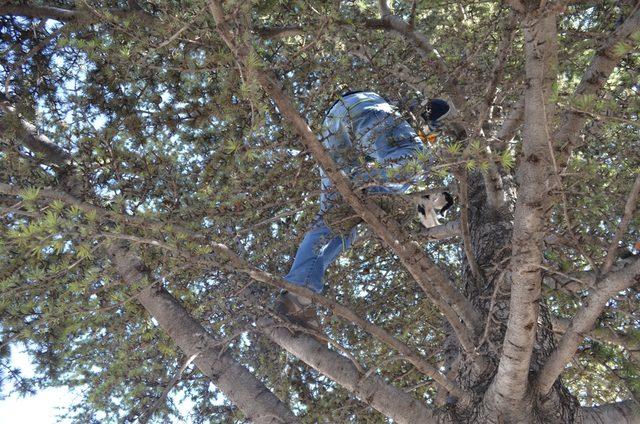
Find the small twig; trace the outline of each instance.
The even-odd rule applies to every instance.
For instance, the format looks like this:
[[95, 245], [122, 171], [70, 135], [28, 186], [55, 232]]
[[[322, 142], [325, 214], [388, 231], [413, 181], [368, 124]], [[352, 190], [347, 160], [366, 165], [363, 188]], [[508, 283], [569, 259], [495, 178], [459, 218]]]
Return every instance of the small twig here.
[[62, 26], [54, 31], [31, 50], [16, 63], [9, 72], [6, 77], [4, 87], [4, 92], [7, 97], [9, 96], [9, 85], [12, 78], [20, 69], [22, 65], [49, 44], [50, 41], [62, 33], [65, 28], [66, 27]]
[[[555, 155], [551, 137], [549, 130], [548, 124], [543, 125], [545, 133], [545, 137], [547, 141], [547, 145], [552, 163], [554, 171], [554, 175], [557, 181], [559, 191], [561, 196], [563, 213], [567, 229], [572, 238], [576, 238], [575, 237], [571, 228], [571, 222], [569, 218], [567, 203], [566, 193], [565, 193]], [[547, 116], [546, 108], [546, 104], [542, 101], [542, 105], [544, 116]], [[548, 122], [548, 116], [547, 119]]]
[[594, 287], [590, 284], [589, 284], [583, 280], [580, 279], [561, 272], [548, 267], [543, 265], [537, 265], [537, 267], [551, 273], [559, 275], [568, 280], [577, 282], [583, 286], [584, 287], [588, 288], [592, 288]]
[[97, 236], [107, 238], [132, 241], [138, 243], [151, 245], [175, 252], [179, 252], [178, 248], [169, 244], [155, 239], [145, 238], [135, 236], [131, 235], [110, 233], [98, 233]]
[[305, 209], [305, 207], [301, 207], [296, 209], [284, 212], [261, 221], [237, 232], [236, 235], [241, 235], [252, 231], [261, 226], [281, 219], [295, 214]]
[[155, 48], [155, 50], [158, 50], [164, 47], [172, 42], [177, 38], [179, 37], [182, 32], [189, 28], [190, 24], [191, 23], [187, 23], [174, 34], [166, 40], [164, 41]]
[[323, 33], [328, 22], [329, 21], [325, 18], [322, 22], [315, 34], [312, 41], [307, 44], [290, 56], [287, 60], [290, 63], [297, 57], [307, 50], [320, 41], [322, 33]]
[[[21, 200], [9, 207], [3, 208], [0, 209], [0, 216], [8, 215], [8, 214], [12, 213], [19, 212], [21, 205], [22, 207], [23, 201]], [[34, 214], [32, 215], [36, 216], [38, 215]]]
[[337, 349], [344, 354], [353, 363], [356, 368], [361, 374], [365, 374], [365, 371], [356, 359], [348, 350], [338, 343], [330, 339], [323, 334], [319, 334], [314, 332], [313, 334], [318, 337], [327, 342], [332, 346]]
[[487, 340], [489, 332], [491, 325], [493, 314], [493, 309], [494, 309], [498, 293], [500, 292], [500, 288], [505, 275], [505, 271], [501, 271], [497, 279], [491, 298], [490, 305], [488, 311], [487, 318], [484, 329], [483, 334], [475, 350], [477, 354], [479, 350]]
[[409, 28], [413, 30], [415, 26], [416, 9], [417, 5], [417, 0], [413, 0], [412, 2], [409, 20], [408, 21]]
[[561, 104], [558, 104], [561, 108], [574, 113], [586, 115], [594, 119], [599, 120], [610, 120], [637, 127], [640, 127], [640, 122], [618, 117], [617, 116], [603, 115], [596, 112], [588, 111], [570, 106]]
[[476, 281], [482, 281], [482, 273], [477, 262], [472, 250], [472, 246], [468, 220], [469, 220], [468, 209], [468, 187], [466, 179], [468, 174], [463, 170], [462, 171], [456, 172], [458, 177], [460, 189], [459, 187], [460, 210], [461, 210], [460, 222], [463, 241], [463, 249], [467, 258], [467, 260], [473, 275]]
[[230, 343], [237, 338], [246, 333], [250, 333], [255, 332], [255, 328], [250, 328], [244, 327], [237, 331], [232, 335], [227, 337], [222, 340], [218, 341], [214, 344], [209, 346], [209, 348], [221, 347], [218, 355], [218, 360], [221, 359], [224, 354], [229, 347]]
[[405, 393], [409, 393], [421, 387], [431, 384], [433, 384], [433, 381], [431, 380], [426, 380], [408, 388], [405, 388], [404, 391]]
[[371, 375], [378, 369], [387, 364], [394, 361], [399, 360], [406, 359], [401, 355], [394, 355], [388, 358], [387, 358], [378, 364], [377, 364], [369, 369], [364, 376], [364, 378], [367, 378]]
[[228, 297], [233, 298], [234, 298], [241, 294], [241, 293], [254, 283], [254, 281], [252, 280], [250, 280], [241, 287], [235, 291]]
[[200, 352], [197, 352], [189, 357], [183, 364], [180, 368], [176, 374], [172, 379], [167, 385], [163, 391], [161, 395], [147, 410], [139, 419], [138, 422], [142, 424], [146, 424], [153, 414], [160, 406], [164, 402], [172, 388], [178, 383], [187, 367], [196, 359]]

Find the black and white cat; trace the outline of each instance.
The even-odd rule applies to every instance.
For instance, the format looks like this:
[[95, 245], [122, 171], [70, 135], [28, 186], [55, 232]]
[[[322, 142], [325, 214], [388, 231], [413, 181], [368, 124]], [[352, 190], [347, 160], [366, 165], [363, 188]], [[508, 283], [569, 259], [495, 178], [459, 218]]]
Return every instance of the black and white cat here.
[[417, 205], [417, 209], [420, 221], [425, 228], [430, 228], [439, 225], [438, 215], [444, 217], [447, 211], [453, 204], [453, 198], [451, 194], [447, 192], [435, 192], [437, 193], [424, 194], [411, 196], [413, 200]]

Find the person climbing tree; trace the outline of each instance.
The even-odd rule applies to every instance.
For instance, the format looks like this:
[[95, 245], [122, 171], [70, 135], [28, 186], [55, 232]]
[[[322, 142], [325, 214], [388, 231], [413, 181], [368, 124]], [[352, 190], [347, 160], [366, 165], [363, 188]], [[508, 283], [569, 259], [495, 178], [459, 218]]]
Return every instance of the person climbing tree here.
[[[344, 93], [329, 109], [322, 125], [322, 136], [323, 144], [342, 171], [359, 187], [367, 193], [405, 193], [412, 185], [411, 176], [402, 171], [403, 166], [426, 148], [421, 139], [426, 138], [421, 128], [418, 133], [384, 97], [372, 91], [352, 91]], [[326, 174], [321, 170], [321, 187], [320, 210], [298, 248], [293, 264], [285, 279], [294, 284], [304, 286], [318, 293], [324, 290], [324, 273], [343, 251], [351, 246], [356, 236], [356, 224], [341, 234], [332, 229], [327, 217], [342, 201]], [[318, 329], [317, 319], [308, 299], [283, 291], [277, 299], [276, 310], [298, 323]], [[420, 115], [429, 131], [435, 131], [441, 127], [443, 121], [455, 115], [455, 108], [443, 99], [429, 99], [421, 106], [425, 108]], [[426, 196], [432, 208], [444, 213], [453, 203], [452, 197], [447, 193], [439, 193]], [[421, 216], [427, 215], [423, 204], [418, 207]], [[374, 161], [380, 167], [371, 167]]]

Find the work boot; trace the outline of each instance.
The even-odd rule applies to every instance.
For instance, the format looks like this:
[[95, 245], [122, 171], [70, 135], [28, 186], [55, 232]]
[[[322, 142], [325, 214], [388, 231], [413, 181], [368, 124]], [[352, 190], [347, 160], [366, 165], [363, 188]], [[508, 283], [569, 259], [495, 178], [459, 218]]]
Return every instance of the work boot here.
[[[285, 316], [291, 322], [295, 324], [308, 329], [315, 333], [321, 333], [321, 326], [314, 307], [309, 299], [296, 295], [287, 291], [282, 291], [276, 299], [275, 310], [278, 314]], [[315, 337], [317, 341], [325, 342]]]

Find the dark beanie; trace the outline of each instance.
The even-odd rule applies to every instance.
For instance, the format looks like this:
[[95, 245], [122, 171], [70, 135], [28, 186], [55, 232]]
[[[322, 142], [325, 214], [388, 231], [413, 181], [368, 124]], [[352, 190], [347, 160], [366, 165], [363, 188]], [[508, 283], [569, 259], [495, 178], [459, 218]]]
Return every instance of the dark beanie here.
[[448, 112], [450, 108], [449, 104], [445, 100], [439, 99], [429, 99], [427, 106], [427, 110], [421, 114], [424, 120], [430, 123], [435, 122], [442, 116]]

